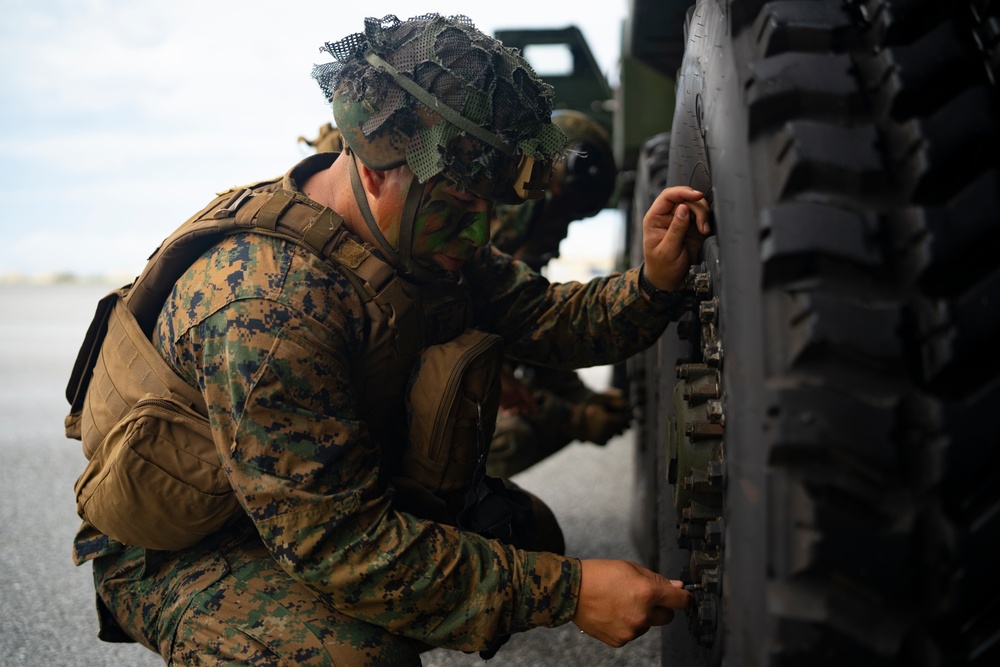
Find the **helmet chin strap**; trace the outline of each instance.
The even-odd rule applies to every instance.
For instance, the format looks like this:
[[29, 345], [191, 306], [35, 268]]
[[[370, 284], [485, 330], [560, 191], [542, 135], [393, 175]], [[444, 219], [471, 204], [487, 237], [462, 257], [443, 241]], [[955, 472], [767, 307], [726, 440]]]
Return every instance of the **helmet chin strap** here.
[[399, 225], [399, 248], [394, 248], [385, 237], [374, 218], [361, 180], [357, 163], [357, 156], [351, 151], [350, 174], [353, 194], [363, 218], [373, 237], [388, 260], [400, 271], [420, 279], [432, 278], [432, 273], [416, 265], [412, 259], [412, 246], [415, 223], [422, 201], [424, 189], [414, 174], [408, 187]]

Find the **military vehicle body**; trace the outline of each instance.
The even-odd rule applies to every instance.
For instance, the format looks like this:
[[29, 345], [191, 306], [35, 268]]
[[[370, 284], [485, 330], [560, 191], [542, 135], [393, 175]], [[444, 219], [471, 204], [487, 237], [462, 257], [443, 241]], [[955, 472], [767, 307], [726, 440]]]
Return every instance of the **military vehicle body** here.
[[652, 349], [616, 370], [637, 407], [634, 535], [648, 565], [692, 584], [698, 607], [664, 630], [664, 642], [689, 642], [693, 662], [712, 665], [1000, 665], [1000, 443], [990, 419], [1000, 411], [1000, 131], [1000, 3], [990, 0], [632, 0], [623, 31], [619, 81], [615, 88], [585, 82], [597, 69], [577, 29], [499, 32], [505, 43], [521, 47], [564, 42], [573, 54], [571, 71], [552, 77], [558, 105], [588, 111], [610, 126], [621, 171], [617, 205], [627, 216], [624, 265], [638, 264], [641, 215], [664, 185], [689, 184], [704, 191], [711, 204], [714, 233], [689, 277], [687, 312]]

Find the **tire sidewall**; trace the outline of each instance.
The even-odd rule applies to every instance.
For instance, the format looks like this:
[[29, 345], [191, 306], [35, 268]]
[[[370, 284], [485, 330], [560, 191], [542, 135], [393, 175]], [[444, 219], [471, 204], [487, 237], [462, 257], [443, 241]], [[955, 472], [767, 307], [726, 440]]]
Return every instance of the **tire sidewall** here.
[[730, 35], [726, 7], [713, 0], [700, 0], [690, 18], [687, 50], [679, 73], [668, 177], [670, 184], [688, 184], [703, 191], [710, 202], [720, 262], [716, 270], [722, 283], [712, 287], [721, 300], [721, 337], [724, 348], [723, 378], [725, 414], [726, 489], [725, 508], [726, 527], [723, 574], [722, 647], [713, 647], [711, 658], [726, 655], [726, 664], [764, 662], [763, 640], [768, 636], [766, 598], [767, 481], [765, 471], [766, 451], [760, 435], [764, 419], [764, 393], [761, 267], [758, 234], [758, 214], [760, 206], [754, 186], [753, 157], [748, 135], [740, 72], [740, 48]]

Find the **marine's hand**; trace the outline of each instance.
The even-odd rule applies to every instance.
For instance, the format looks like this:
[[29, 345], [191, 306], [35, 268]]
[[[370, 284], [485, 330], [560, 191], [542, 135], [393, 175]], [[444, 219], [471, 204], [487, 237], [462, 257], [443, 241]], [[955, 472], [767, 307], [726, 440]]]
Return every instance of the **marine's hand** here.
[[[708, 206], [701, 192], [685, 186], [677, 186], [664, 189], [653, 203], [643, 219], [643, 249], [646, 275], [655, 287], [667, 291], [674, 291], [682, 287], [689, 268], [696, 259], [702, 243], [710, 232]], [[696, 219], [695, 224], [689, 224], [692, 211]]]
[[582, 404], [575, 406], [571, 416], [571, 431], [577, 439], [586, 442], [592, 442], [599, 445], [604, 445], [613, 437], [622, 433], [628, 427], [632, 417], [632, 407], [627, 397], [618, 389], [610, 388], [602, 392], [593, 394]]
[[665, 625], [673, 619], [673, 609], [682, 609], [693, 605], [693, 596], [682, 588], [682, 582], [669, 580], [632, 562], [615, 560], [583, 560], [582, 565], [582, 578], [576, 612], [572, 620], [584, 632], [613, 647], [620, 647], [642, 635], [653, 626]]

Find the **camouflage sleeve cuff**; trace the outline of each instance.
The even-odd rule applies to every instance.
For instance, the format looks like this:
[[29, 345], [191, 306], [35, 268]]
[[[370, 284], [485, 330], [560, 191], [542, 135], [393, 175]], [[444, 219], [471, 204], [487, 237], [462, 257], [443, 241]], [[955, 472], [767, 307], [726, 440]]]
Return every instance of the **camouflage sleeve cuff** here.
[[[659, 290], [645, 277], [643, 263], [620, 274], [619, 278], [625, 286], [624, 292], [628, 297], [616, 305], [615, 310], [620, 311], [627, 309], [633, 312], [633, 318], [640, 318], [636, 321], [662, 321], [667, 322], [675, 320], [682, 314], [684, 292], [666, 292]], [[648, 283], [649, 287], [645, 287], [643, 283]]]
[[667, 291], [657, 288], [649, 279], [645, 271], [644, 261], [638, 269], [639, 283], [640, 289], [644, 297], [653, 303], [660, 306], [676, 308], [682, 302], [684, 295], [682, 291]]
[[580, 587], [582, 569], [580, 560], [543, 552], [520, 552], [524, 557], [524, 584], [518, 592], [513, 611], [512, 627], [515, 632], [540, 627], [557, 627], [571, 620], [575, 613]]

